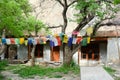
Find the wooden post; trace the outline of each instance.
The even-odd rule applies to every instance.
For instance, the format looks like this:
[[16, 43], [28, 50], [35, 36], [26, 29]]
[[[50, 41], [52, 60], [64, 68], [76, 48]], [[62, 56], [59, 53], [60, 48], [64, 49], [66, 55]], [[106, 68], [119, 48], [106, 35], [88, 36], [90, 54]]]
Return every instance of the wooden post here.
[[94, 53], [92, 53], [92, 60], [94, 60]]

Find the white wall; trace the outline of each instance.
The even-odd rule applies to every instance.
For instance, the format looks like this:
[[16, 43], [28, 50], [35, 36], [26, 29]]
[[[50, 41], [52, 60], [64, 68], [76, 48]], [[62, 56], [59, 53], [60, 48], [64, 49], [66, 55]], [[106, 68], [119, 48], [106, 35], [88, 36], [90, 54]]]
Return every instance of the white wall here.
[[28, 50], [27, 46], [23, 45], [18, 45], [17, 49], [17, 53], [18, 59], [23, 60], [27, 60], [28, 58]]
[[[118, 38], [108, 38], [107, 52], [107, 61], [110, 62], [114, 62], [119, 61], [119, 56], [118, 49], [118, 43], [119, 43], [120, 45], [119, 41], [120, 43], [120, 40], [118, 40], [116, 39]], [[118, 42], [117, 44], [117, 41], [118, 41]]]
[[43, 60], [46, 61], [50, 61], [51, 59], [50, 60], [51, 56], [50, 58], [51, 54], [50, 47], [49, 45], [44, 45], [44, 51], [43, 49], [44, 53], [43, 51], [44, 56]]

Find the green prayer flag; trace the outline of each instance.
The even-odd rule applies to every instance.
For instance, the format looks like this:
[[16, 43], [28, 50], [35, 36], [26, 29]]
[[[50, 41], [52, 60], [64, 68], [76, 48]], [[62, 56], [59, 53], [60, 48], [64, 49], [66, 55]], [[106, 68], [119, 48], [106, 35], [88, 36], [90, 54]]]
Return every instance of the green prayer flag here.
[[19, 44], [19, 38], [15, 38], [15, 44]]
[[83, 38], [82, 42], [81, 43], [82, 46], [87, 46], [87, 38]]

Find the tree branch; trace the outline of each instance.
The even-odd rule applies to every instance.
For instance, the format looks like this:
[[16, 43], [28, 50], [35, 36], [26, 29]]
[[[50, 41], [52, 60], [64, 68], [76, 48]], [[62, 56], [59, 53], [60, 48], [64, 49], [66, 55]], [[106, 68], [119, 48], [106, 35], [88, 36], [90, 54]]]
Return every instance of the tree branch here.
[[78, 49], [82, 46], [80, 44], [76, 46], [72, 52], [73, 55], [77, 50], [78, 52]]
[[60, 1], [62, 0], [55, 0], [58, 1], [64, 8], [64, 4]]
[[49, 26], [48, 24], [48, 28], [50, 28], [48, 29], [55, 28], [63, 27], [63, 25], [53, 26]]
[[72, 2], [67, 6], [69, 7], [70, 6], [76, 2], [78, 2], [76, 0]]

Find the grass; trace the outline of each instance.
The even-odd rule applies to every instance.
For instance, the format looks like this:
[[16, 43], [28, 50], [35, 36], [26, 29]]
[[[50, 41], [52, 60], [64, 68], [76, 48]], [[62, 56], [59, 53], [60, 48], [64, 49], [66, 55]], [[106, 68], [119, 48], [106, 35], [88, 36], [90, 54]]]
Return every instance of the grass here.
[[120, 78], [116, 78], [115, 80], [120, 80]]
[[112, 75], [117, 71], [109, 67], [104, 67], [105, 70], [111, 75]]
[[36, 66], [31, 67], [31, 66], [17, 65], [11, 66], [13, 65], [10, 66], [6, 69], [13, 70], [14, 73], [18, 74], [22, 77], [27, 78], [28, 77], [32, 77], [36, 75], [40, 76], [41, 77], [47, 77], [51, 78], [54, 77], [55, 78], [59, 78], [63, 77], [64, 74], [67, 74], [71, 72], [72, 73], [76, 75], [80, 73], [80, 69], [79, 66], [73, 66], [69, 67], [63, 66], [55, 68], [48, 67]]
[[1, 74], [1, 71], [4, 70], [8, 63], [6, 60], [0, 60], [0, 80], [4, 80], [4, 78]]
[[[104, 67], [104, 68], [109, 74], [113, 76], [116, 71], [116, 70], [113, 69], [109, 67]], [[120, 77], [115, 77], [115, 80], [120, 80]]]

